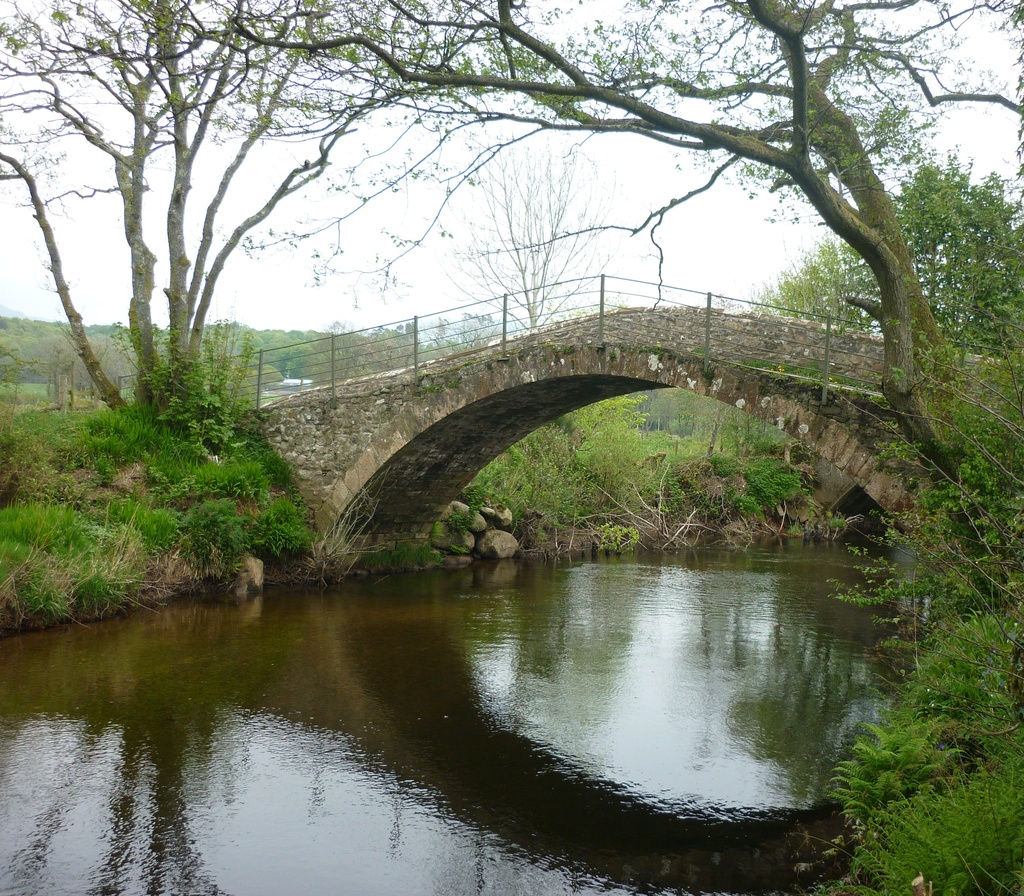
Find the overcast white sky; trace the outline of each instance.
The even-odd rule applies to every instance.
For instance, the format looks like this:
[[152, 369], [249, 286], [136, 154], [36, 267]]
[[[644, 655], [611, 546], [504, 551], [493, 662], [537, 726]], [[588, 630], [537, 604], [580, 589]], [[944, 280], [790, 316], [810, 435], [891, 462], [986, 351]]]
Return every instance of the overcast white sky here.
[[[239, 253], [228, 265], [211, 319], [234, 319], [256, 328], [323, 329], [336, 320], [363, 327], [464, 304], [468, 298], [449, 281], [447, 273], [455, 264], [449, 253], [463, 226], [452, 216], [445, 221], [455, 238], [433, 237], [394, 267], [398, 282], [385, 302], [374, 277], [340, 273], [315, 286], [311, 256], [316, 243], [248, 258]], [[740, 298], [748, 298], [816, 241], [824, 231], [809, 217], [801, 222], [766, 195], [750, 198], [742, 185], [722, 184], [673, 212], [658, 235], [666, 251], [665, 281], [670, 284]], [[118, 204], [111, 196], [69, 206], [66, 215], [54, 220], [78, 309], [89, 324], [125, 321], [128, 307], [127, 257]], [[677, 161], [664, 147], [642, 139], [608, 135], [592, 138], [583, 148], [616, 200], [608, 223], [637, 224], [654, 208], [702, 182], [700, 171], [676, 171], [676, 163], [693, 164], [684, 156]], [[0, 304], [40, 319], [64, 319], [52, 289], [38, 231], [28, 209], [16, 205], [21, 185], [9, 184], [0, 197], [0, 240], [3, 246], [0, 270]], [[346, 251], [339, 266], [349, 271], [373, 269], [378, 255], [396, 251], [383, 233], [390, 228], [413, 236], [436, 208], [438, 194], [419, 181], [361, 211], [335, 232]], [[957, 148], [962, 159], [974, 160], [976, 177], [993, 170], [1007, 177], [1016, 175], [1017, 119], [996, 107], [975, 111], [948, 111], [937, 144], [941, 152]], [[605, 273], [653, 281], [658, 273], [647, 235], [616, 240]], [[272, 219], [275, 229], [291, 219], [330, 218], [341, 205], [337, 197], [322, 191], [295, 198]], [[150, 225], [150, 238], [156, 246], [163, 235], [157, 222]], [[360, 157], [363, 151], [354, 141], [348, 151]]]

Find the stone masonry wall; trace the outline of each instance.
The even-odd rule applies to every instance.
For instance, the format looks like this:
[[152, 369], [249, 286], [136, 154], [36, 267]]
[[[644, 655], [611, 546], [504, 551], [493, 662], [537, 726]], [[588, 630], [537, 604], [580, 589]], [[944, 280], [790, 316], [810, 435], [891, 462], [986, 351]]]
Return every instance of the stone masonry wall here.
[[[813, 368], [824, 355], [821, 326], [777, 318], [712, 314], [711, 375], [707, 375], [702, 357], [705, 336], [703, 309], [619, 312], [606, 315], [601, 346], [595, 317], [545, 329], [535, 336], [422, 366], [416, 383], [411, 369], [340, 384], [333, 398], [328, 388], [296, 394], [267, 406], [266, 431], [273, 446], [296, 468], [300, 492], [315, 514], [318, 527], [326, 531], [359, 494], [368, 497], [367, 530], [380, 541], [423, 538], [443, 509], [488, 461], [533, 430], [571, 410], [605, 398], [654, 387], [678, 386], [722, 400], [768, 421], [807, 444], [854, 479], [882, 506], [894, 510], [909, 505], [904, 471], [878, 461], [878, 452], [894, 435], [888, 415], [870, 399], [832, 398], [822, 407], [820, 382], [784, 377], [770, 367]], [[835, 376], [876, 380], [881, 364], [881, 343], [871, 337], [836, 337], [830, 350]], [[752, 370], [737, 366], [737, 360], [758, 366]]]

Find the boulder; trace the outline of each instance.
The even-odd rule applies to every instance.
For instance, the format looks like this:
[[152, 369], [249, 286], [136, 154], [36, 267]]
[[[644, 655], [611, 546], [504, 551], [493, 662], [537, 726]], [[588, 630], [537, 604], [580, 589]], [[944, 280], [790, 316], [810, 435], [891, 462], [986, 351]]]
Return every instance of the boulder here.
[[430, 540], [433, 547], [444, 552], [453, 551], [457, 553], [467, 553], [473, 550], [476, 539], [472, 532], [464, 531], [452, 531], [442, 524], [435, 527]]
[[446, 520], [454, 514], [464, 515], [468, 515], [470, 510], [469, 506], [458, 500], [450, 502], [441, 515], [441, 521]]
[[474, 533], [483, 532], [487, 527], [487, 521], [479, 512], [472, 512], [469, 506], [463, 502], [455, 500], [446, 507], [441, 516], [441, 521], [445, 522], [456, 516], [460, 521], [465, 519], [465, 528]]
[[505, 559], [513, 557], [519, 549], [519, 544], [516, 538], [510, 533], [497, 529], [489, 529], [477, 537], [474, 552], [479, 557], [483, 559]]
[[513, 523], [513, 516], [511, 511], [505, 506], [500, 504], [496, 504], [492, 506], [481, 507], [480, 513], [487, 522], [491, 524], [494, 528], [509, 532], [511, 531]]
[[262, 593], [264, 580], [264, 561], [247, 554], [242, 560], [240, 569], [230, 591], [237, 597], [246, 597]]

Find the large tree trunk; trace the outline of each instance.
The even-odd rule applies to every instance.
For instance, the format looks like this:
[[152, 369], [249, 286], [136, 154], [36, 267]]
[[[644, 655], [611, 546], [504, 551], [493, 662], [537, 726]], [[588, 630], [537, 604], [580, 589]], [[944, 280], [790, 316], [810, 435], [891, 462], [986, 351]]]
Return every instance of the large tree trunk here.
[[818, 85], [811, 83], [808, 93], [810, 106], [814, 111], [817, 123], [813, 144], [854, 200], [855, 208], [841, 198], [807, 159], [798, 176], [798, 183], [829, 227], [854, 248], [866, 260], [879, 286], [879, 302], [856, 302], [878, 322], [884, 338], [882, 392], [897, 415], [904, 435], [932, 452], [938, 440], [928, 409], [926, 376], [928, 355], [943, 344], [943, 337], [925, 297], [894, 206], [863, 145], [855, 123], [830, 101]]

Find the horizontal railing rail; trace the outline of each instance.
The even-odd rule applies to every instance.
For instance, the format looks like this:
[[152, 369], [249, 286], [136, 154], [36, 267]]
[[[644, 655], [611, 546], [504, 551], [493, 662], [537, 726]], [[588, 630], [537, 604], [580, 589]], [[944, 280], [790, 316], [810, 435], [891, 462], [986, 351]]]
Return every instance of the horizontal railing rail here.
[[[864, 333], [861, 322], [839, 316], [787, 309], [676, 286], [602, 275], [560, 282], [563, 298], [539, 326], [532, 326], [521, 294], [512, 293], [463, 304], [442, 311], [259, 351], [247, 383], [257, 405], [301, 391], [331, 387], [332, 399], [339, 384], [364, 377], [407, 372], [417, 379], [440, 361], [484, 350], [499, 352], [524, 345], [559, 339], [583, 343], [648, 345], [661, 344], [652, 310], [693, 309], [683, 328], [689, 337], [687, 350], [703, 358], [708, 371], [716, 363], [772, 371], [778, 375], [820, 383], [823, 403], [830, 387], [876, 392], [880, 373], [880, 349], [875, 359], [872, 345], [880, 345], [879, 337]], [[753, 319], [763, 331], [755, 338], [749, 331]]]

